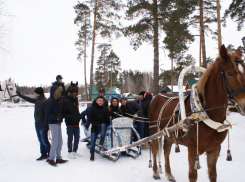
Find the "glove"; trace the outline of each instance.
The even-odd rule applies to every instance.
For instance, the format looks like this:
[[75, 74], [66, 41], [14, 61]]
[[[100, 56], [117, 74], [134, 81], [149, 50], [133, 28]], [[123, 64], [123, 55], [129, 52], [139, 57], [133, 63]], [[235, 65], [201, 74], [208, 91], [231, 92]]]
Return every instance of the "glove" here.
[[21, 94], [21, 92], [20, 91], [16, 91], [16, 93], [19, 97]]
[[48, 126], [43, 126], [42, 129], [42, 131], [47, 131], [48, 130]]

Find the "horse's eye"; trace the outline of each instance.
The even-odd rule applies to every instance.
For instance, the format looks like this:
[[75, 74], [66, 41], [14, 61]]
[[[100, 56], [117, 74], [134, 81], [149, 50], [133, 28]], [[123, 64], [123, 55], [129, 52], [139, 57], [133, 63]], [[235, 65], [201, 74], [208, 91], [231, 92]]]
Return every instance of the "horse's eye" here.
[[231, 77], [235, 75], [231, 72], [228, 72], [227, 75]]
[[13, 88], [8, 88], [11, 90], [13, 90]]

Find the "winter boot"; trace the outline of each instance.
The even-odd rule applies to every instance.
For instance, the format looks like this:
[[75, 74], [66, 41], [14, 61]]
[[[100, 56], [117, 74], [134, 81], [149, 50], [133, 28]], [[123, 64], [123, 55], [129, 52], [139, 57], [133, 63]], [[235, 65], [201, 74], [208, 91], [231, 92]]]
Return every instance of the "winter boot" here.
[[62, 164], [70, 162], [68, 160], [58, 159], [56, 159], [56, 163]]
[[56, 167], [57, 167], [57, 162], [56, 164], [54, 160], [49, 160], [49, 162], [48, 162], [51, 166]]
[[94, 161], [94, 153], [91, 153], [90, 161]]
[[45, 159], [46, 161], [47, 157], [40, 156], [42, 157], [37, 158], [36, 161], [40, 161]]

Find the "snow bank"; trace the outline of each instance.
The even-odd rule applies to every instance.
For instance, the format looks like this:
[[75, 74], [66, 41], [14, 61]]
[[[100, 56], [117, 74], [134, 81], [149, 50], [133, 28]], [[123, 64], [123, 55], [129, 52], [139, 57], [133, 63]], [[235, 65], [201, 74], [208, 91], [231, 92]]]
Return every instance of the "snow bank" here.
[[[1, 141], [0, 150], [0, 182], [23, 182], [30, 181], [34, 182], [65, 181], [79, 181], [92, 182], [96, 181], [119, 182], [131, 181], [138, 182], [155, 181], [152, 177], [152, 169], [148, 169], [149, 154], [149, 150], [143, 150], [141, 155], [136, 159], [123, 156], [116, 162], [112, 162], [96, 154], [94, 163], [89, 161], [90, 155], [89, 150], [85, 147], [85, 143], [80, 142], [78, 152], [84, 155], [76, 159], [69, 159], [69, 163], [60, 165], [56, 168], [49, 165], [44, 161], [35, 161], [40, 156], [39, 145], [35, 132], [33, 115], [34, 107], [16, 107], [12, 108], [4, 107], [0, 107], [0, 122], [1, 128], [0, 137]], [[230, 131], [231, 151], [233, 161], [229, 162], [226, 161], [227, 151], [227, 138], [223, 143], [217, 165], [218, 179], [219, 182], [235, 181], [244, 181], [245, 171], [244, 165], [245, 161], [244, 153], [245, 149], [244, 139], [245, 133], [245, 122], [243, 117], [237, 114], [232, 114], [233, 123], [236, 123]], [[188, 182], [188, 171], [187, 150], [184, 146], [180, 146], [181, 153], [174, 153], [174, 145], [170, 157], [172, 173], [177, 181]], [[207, 172], [206, 155], [201, 155], [200, 160], [201, 168], [198, 172], [198, 181], [203, 182], [209, 182]], [[64, 159], [68, 159], [66, 127], [64, 123], [62, 123], [63, 142], [62, 155]], [[161, 181], [167, 181], [164, 174], [161, 174]], [[84, 107], [80, 107], [80, 111], [84, 110]], [[164, 161], [162, 158], [162, 165], [164, 168]], [[81, 131], [81, 137], [84, 137], [82, 130]]]

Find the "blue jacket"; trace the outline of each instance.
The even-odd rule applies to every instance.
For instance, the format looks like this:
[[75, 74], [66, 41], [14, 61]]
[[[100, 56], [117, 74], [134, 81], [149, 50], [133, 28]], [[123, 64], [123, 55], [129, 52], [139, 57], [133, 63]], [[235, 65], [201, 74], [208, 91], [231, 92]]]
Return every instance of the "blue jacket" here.
[[[87, 123], [89, 125], [90, 124], [89, 119], [90, 109], [91, 111], [92, 106], [87, 107], [82, 113], [81, 111], [81, 118], [83, 123]], [[86, 122], [85, 116], [87, 116], [87, 120]]]
[[[48, 119], [48, 124], [56, 124], [61, 123], [63, 118], [62, 115], [61, 110], [58, 104], [57, 92], [58, 93], [63, 91], [62, 87], [59, 87], [55, 85], [53, 85], [50, 90], [50, 97], [47, 99], [46, 104], [46, 110], [45, 114]], [[59, 120], [56, 119], [60, 118], [59, 119]]]

